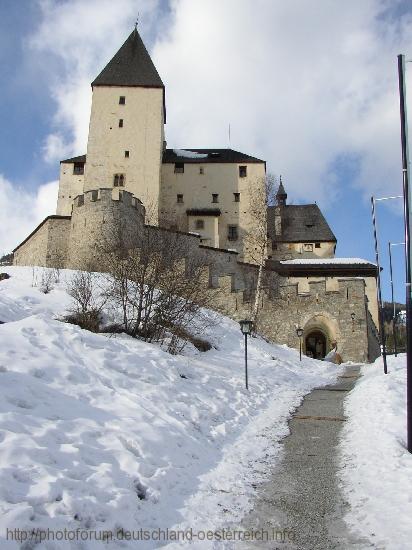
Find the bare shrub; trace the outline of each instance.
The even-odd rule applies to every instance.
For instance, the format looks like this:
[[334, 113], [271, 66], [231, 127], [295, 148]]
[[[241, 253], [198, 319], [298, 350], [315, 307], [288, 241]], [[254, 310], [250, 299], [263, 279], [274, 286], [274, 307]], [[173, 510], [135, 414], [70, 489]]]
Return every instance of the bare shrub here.
[[70, 314], [65, 317], [65, 321], [78, 325], [82, 328], [94, 332], [99, 332], [102, 318], [102, 311], [107, 301], [107, 297], [98, 282], [98, 277], [95, 273], [84, 271], [77, 271], [69, 281], [67, 285], [67, 292], [72, 299], [72, 304]]
[[52, 289], [53, 291], [54, 285], [53, 287], [55, 280], [54, 275], [52, 270], [47, 269], [43, 269], [41, 276], [40, 287], [39, 285], [39, 290], [45, 294], [46, 294], [50, 293]]
[[185, 235], [157, 228], [147, 227], [138, 248], [127, 250], [119, 239], [115, 245], [104, 247], [111, 252], [106, 254], [105, 266], [108, 271], [108, 297], [122, 312], [124, 331], [134, 337], [138, 337], [149, 342], [168, 342], [168, 351], [175, 353], [182, 350], [187, 341], [184, 337], [190, 326], [193, 330], [194, 318], [200, 335], [206, 326], [213, 323], [212, 316], [202, 316], [201, 308], [213, 308], [213, 300], [204, 277], [208, 264], [205, 254], [191, 244], [189, 238]]

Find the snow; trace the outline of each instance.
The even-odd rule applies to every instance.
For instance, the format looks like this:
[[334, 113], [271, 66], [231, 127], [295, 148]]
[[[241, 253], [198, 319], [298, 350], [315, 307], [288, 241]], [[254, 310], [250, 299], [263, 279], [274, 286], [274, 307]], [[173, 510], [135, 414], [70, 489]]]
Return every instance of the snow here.
[[208, 157], [208, 154], [204, 154], [195, 152], [194, 151], [178, 149], [173, 149], [173, 152], [179, 157], [188, 158], [199, 159], [203, 159]]
[[[113, 538], [108, 548], [159, 548], [157, 541], [115, 540], [120, 529], [130, 531], [164, 529], [218, 529], [239, 520], [251, 507], [256, 483], [265, 478], [268, 461], [275, 461], [280, 449], [279, 440], [287, 434], [287, 420], [304, 395], [314, 387], [332, 382], [341, 372], [341, 367], [303, 357], [300, 364], [296, 350], [270, 344], [259, 338], [249, 339], [249, 393], [244, 388], [243, 338], [237, 323], [223, 316], [218, 316], [218, 322], [205, 336], [215, 347], [202, 354], [192, 347], [185, 348], [185, 355], [171, 356], [158, 346], [120, 335], [94, 334], [58, 320], [71, 303], [64, 287], [71, 271], [62, 271], [60, 281], [48, 295], [32, 284], [33, 276], [39, 280], [42, 270], [20, 267], [6, 267], [12, 278], [0, 282], [0, 363], [0, 532], [2, 549], [24, 548], [18, 542], [5, 539], [8, 529], [21, 529], [30, 534], [34, 530], [74, 530], [108, 532]], [[36, 550], [65, 548], [94, 550], [103, 546], [92, 537], [87, 543], [52, 541], [36, 546]], [[216, 548], [211, 541], [202, 543], [201, 548]], [[177, 546], [171, 541], [168, 548]]]
[[279, 263], [289, 265], [327, 265], [331, 264], [344, 265], [362, 265], [366, 264], [371, 265], [375, 265], [371, 261], [359, 258], [319, 258], [315, 259], [311, 258], [312, 259], [304, 259], [284, 260]]
[[344, 427], [341, 445], [341, 480], [345, 496], [352, 506], [345, 519], [353, 529], [369, 537], [377, 547], [389, 550], [406, 550], [411, 548], [412, 532], [412, 456], [406, 449], [406, 355], [388, 357], [388, 374], [384, 375], [381, 357], [373, 364], [362, 367], [362, 377], [345, 401], [345, 413], [348, 419]]

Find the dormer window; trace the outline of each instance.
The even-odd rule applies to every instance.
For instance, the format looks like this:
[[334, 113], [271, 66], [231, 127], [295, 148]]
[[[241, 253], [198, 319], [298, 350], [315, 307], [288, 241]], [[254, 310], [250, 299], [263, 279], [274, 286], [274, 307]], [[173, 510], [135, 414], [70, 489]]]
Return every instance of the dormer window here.
[[125, 105], [126, 101], [126, 100], [125, 96], [120, 96], [119, 99], [119, 105]]
[[115, 174], [114, 177], [113, 183], [114, 187], [123, 187], [125, 182], [125, 175], [123, 174]]
[[78, 175], [83, 175], [84, 173], [84, 163], [80, 163], [76, 162], [73, 167], [73, 174]]

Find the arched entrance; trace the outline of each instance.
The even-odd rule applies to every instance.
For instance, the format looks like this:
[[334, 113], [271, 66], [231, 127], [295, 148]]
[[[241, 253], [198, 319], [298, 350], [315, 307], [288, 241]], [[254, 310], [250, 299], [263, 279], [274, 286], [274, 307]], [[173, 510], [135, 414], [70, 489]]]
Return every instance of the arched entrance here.
[[327, 337], [322, 331], [318, 330], [313, 330], [307, 334], [305, 338], [305, 350], [307, 355], [316, 359], [323, 359], [329, 351], [327, 348]]

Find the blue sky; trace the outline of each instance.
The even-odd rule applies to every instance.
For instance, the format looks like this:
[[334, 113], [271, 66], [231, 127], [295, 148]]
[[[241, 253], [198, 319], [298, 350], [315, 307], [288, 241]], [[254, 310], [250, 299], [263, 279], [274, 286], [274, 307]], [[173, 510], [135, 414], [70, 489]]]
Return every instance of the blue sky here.
[[[374, 259], [369, 196], [401, 194], [401, 177], [396, 55], [402, 52], [412, 57], [412, 8], [408, 2], [373, 0], [338, 2], [331, 0], [276, 2], [265, 0], [195, 0], [153, 1], [126, 0], [110, 1], [2, 0], [0, 23], [0, 58], [3, 71], [0, 108], [2, 123], [2, 146], [0, 150], [0, 252], [13, 248], [45, 215], [53, 213], [60, 159], [85, 152], [90, 102], [90, 82], [120, 46], [133, 27], [138, 11], [140, 15], [139, 30], [166, 85], [168, 121], [165, 134], [170, 147], [226, 147], [229, 122], [232, 130], [231, 147], [268, 160], [268, 170], [282, 176], [290, 200], [296, 203], [318, 202], [338, 239], [337, 255]], [[387, 243], [404, 240], [401, 201], [378, 205], [378, 221], [382, 253], [384, 296], [389, 299], [389, 279], [387, 265]], [[396, 297], [404, 300], [404, 267], [401, 246], [394, 251]], [[408, 76], [408, 91], [412, 86], [412, 81]]]

